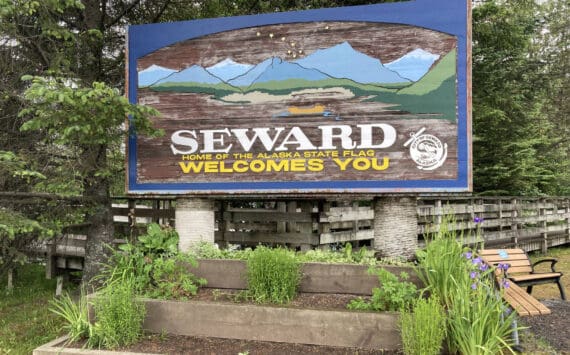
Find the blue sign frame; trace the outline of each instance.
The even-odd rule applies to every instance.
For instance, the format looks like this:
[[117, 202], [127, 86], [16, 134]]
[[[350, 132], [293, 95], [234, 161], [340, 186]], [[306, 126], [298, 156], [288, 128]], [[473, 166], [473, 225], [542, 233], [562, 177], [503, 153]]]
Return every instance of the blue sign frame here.
[[457, 149], [458, 169], [456, 179], [428, 180], [330, 181], [275, 181], [253, 182], [145, 183], [137, 181], [137, 135], [131, 134], [128, 139], [127, 182], [128, 193], [139, 194], [210, 194], [233, 193], [255, 194], [312, 193], [382, 193], [469, 192], [472, 188], [471, 148], [470, 65], [470, 1], [444, 0], [416, 0], [382, 4], [256, 15], [198, 20], [179, 22], [128, 26], [128, 49], [127, 70], [129, 79], [127, 83], [128, 97], [131, 103], [137, 103], [137, 60], [142, 57], [159, 49], [175, 43], [216, 33], [251, 27], [279, 24], [322, 21], [357, 21], [399, 24], [416, 26], [449, 34], [457, 37], [457, 94], [458, 116]]

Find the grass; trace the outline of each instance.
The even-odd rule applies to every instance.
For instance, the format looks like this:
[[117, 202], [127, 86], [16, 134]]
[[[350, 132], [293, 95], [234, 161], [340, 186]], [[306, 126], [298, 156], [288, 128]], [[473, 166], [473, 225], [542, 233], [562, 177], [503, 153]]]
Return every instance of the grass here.
[[[567, 296], [570, 296], [570, 246], [566, 246], [562, 247], [550, 248], [546, 254], [539, 253], [535, 252], [530, 254], [530, 259], [534, 262], [542, 258], [549, 257], [557, 258], [558, 262], [555, 266], [556, 270], [563, 273], [561, 280], [566, 292]], [[535, 285], [533, 288], [532, 295], [538, 299], [560, 299], [560, 293], [556, 284], [552, 283], [551, 284], [539, 285]], [[550, 263], [544, 263], [537, 268], [541, 272], [546, 272], [550, 271]]]
[[33, 349], [62, 335], [62, 321], [54, 314], [48, 310], [49, 301], [53, 299], [55, 292], [55, 280], [45, 280], [45, 266], [34, 264], [28, 264], [19, 268], [17, 273], [14, 277], [14, 290], [8, 295], [6, 288], [7, 282], [5, 277], [0, 282], [0, 354], [31, 354]]

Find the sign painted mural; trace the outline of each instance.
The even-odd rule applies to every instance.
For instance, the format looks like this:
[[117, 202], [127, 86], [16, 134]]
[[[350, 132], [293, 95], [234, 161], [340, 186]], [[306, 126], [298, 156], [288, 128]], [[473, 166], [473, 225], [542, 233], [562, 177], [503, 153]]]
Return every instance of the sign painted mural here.
[[128, 62], [128, 92], [131, 101], [153, 106], [161, 112], [154, 125], [164, 130], [165, 136], [150, 139], [131, 132], [128, 147], [128, 191], [132, 193], [247, 193], [414, 192], [469, 191], [471, 187], [470, 147], [468, 2], [462, 4], [455, 0], [419, 0], [385, 4], [135, 26], [129, 27]]

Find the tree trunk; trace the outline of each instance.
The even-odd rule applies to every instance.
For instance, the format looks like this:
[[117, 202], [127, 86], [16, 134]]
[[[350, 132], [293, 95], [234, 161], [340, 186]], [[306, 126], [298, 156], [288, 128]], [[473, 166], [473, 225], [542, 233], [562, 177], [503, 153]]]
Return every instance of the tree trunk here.
[[91, 289], [101, 285], [101, 280], [94, 280], [94, 278], [100, 274], [103, 265], [107, 263], [112, 253], [112, 243], [114, 239], [114, 231], [112, 207], [109, 192], [109, 183], [108, 179], [95, 175], [99, 168], [106, 169], [106, 145], [102, 145], [95, 149], [90, 149], [84, 154], [85, 158], [82, 163], [95, 163], [90, 165], [94, 168], [85, 180], [85, 190], [84, 195], [88, 200], [93, 201], [93, 206], [90, 211], [90, 215], [88, 219], [90, 223], [87, 232], [87, 239], [85, 253], [82, 281], [83, 285]]

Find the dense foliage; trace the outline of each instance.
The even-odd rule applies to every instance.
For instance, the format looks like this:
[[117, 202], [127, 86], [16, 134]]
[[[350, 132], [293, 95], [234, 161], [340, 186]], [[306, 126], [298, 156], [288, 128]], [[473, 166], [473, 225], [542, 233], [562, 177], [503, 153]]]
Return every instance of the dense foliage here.
[[147, 233], [138, 237], [138, 243], [128, 243], [119, 247], [119, 251], [115, 252], [100, 276], [104, 283], [108, 285], [123, 283], [126, 278], [132, 285], [134, 294], [153, 298], [187, 299], [196, 294], [199, 286], [205, 285], [206, 280], [196, 277], [190, 272], [189, 268], [198, 266], [195, 257], [178, 251], [178, 233], [170, 227], [164, 227], [153, 223], [148, 225]]
[[486, 1], [473, 8], [473, 121], [474, 187], [478, 193], [511, 195], [564, 195], [570, 193], [569, 153], [568, 134], [570, 111], [566, 99], [570, 85], [569, 68], [569, 14], [567, 2], [557, 0], [547, 1], [543, 6], [534, 1], [516, 0]]

